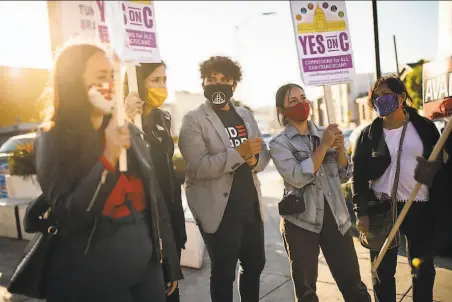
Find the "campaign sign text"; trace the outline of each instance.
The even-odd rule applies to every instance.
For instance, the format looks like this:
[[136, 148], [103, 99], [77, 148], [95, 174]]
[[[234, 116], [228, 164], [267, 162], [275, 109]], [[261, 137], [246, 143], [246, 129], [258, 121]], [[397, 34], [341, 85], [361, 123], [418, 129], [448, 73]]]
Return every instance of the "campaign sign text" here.
[[423, 65], [423, 105], [424, 115], [430, 119], [434, 120], [452, 116], [452, 58], [447, 58], [447, 59], [430, 62]]
[[341, 83], [352, 80], [354, 73], [353, 55], [346, 13], [345, 1], [314, 2], [312, 1], [290, 1], [291, 5], [292, 18], [296, 37], [296, 41], [300, 67], [302, 73], [302, 77], [305, 85], [327, 85]]
[[[136, 57], [138, 62], [149, 62], [149, 63], [161, 61], [157, 46], [155, 22], [155, 11], [152, 1], [122, 1], [122, 9], [124, 22], [129, 39], [128, 44], [130, 48], [126, 50], [125, 57]], [[96, 19], [98, 27], [98, 35], [101, 41], [108, 44], [110, 42], [108, 30], [105, 21], [105, 1], [96, 1]], [[144, 3], [149, 2], [149, 4]]]

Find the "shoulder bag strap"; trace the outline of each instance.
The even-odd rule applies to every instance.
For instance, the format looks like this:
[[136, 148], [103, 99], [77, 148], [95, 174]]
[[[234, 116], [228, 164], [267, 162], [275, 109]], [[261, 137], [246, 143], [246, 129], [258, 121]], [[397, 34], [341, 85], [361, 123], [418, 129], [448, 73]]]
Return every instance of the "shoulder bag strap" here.
[[[403, 145], [405, 135], [406, 131], [409, 121], [409, 119], [407, 119], [407, 120], [404, 124], [401, 135], [399, 145], [396, 166], [396, 171], [394, 179], [394, 182], [391, 195], [391, 207], [392, 221], [392, 225], [394, 225], [397, 219], [397, 193], [399, 181], [400, 171], [400, 163]], [[399, 245], [400, 241], [400, 234], [401, 233], [397, 232], [397, 237], [394, 238], [395, 245]]]
[[403, 127], [400, 139], [398, 151], [396, 166], [396, 171], [394, 179], [394, 182], [392, 190], [391, 197], [392, 201], [398, 202], [397, 201], [397, 193], [399, 181], [400, 171], [400, 163], [403, 145], [405, 135], [408, 123], [408, 122], [409, 121], [405, 122]]

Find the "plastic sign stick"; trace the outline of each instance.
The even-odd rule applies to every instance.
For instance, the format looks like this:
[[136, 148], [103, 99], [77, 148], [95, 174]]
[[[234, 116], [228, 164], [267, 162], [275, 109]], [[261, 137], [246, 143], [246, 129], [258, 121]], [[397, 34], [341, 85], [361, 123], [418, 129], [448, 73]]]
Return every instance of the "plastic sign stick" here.
[[[117, 125], [122, 127], [125, 123], [124, 100], [123, 101], [124, 92], [123, 73], [121, 67], [121, 61], [123, 60], [124, 48], [128, 43], [128, 38], [123, 18], [122, 1], [104, 1], [105, 9], [105, 22], [106, 20], [111, 45], [119, 59], [120, 60], [115, 60], [115, 87], [116, 91], [115, 96]], [[119, 163], [119, 170], [122, 172], [127, 171], [127, 153], [126, 149], [122, 149], [120, 154]]]
[[[131, 92], [138, 93], [138, 83], [136, 73], [136, 64], [133, 62], [126, 62], [127, 78], [129, 93]], [[134, 117], [134, 122], [135, 126], [141, 130], [142, 130], [142, 122], [141, 115], [136, 115], [135, 119]]]
[[[378, 279], [377, 270], [383, 259], [390, 245], [406, 216], [411, 206], [414, 201], [416, 196], [422, 185], [419, 183], [417, 183], [410, 195], [408, 200], [404, 206], [400, 214], [389, 234], [388, 237], [384, 243], [382, 248], [378, 256], [374, 261], [372, 268], [372, 275]], [[434, 148], [428, 160], [432, 161], [436, 160], [445, 143], [449, 136], [452, 129], [452, 122], [448, 122], [440, 138]]]
[[[123, 84], [121, 66], [120, 62], [116, 59], [115, 66], [115, 84], [116, 90], [114, 98], [115, 98], [115, 105], [117, 124], [121, 128], [125, 123], [125, 113], [123, 97]], [[127, 151], [124, 147], [120, 152], [119, 163], [119, 171], [123, 172], [127, 171]]]

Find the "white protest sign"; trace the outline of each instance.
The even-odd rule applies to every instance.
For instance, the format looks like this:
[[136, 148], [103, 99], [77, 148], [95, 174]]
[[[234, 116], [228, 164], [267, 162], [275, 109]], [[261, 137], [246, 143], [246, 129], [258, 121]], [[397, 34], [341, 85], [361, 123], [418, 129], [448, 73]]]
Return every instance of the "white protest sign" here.
[[[105, 4], [113, 1], [48, 1], [48, 5], [52, 37], [54, 45], [59, 47], [72, 37], [80, 37], [90, 39], [99, 39], [101, 42], [109, 44], [110, 40], [106, 23]], [[154, 63], [161, 62], [160, 56], [157, 45], [156, 32], [155, 9], [152, 1], [121, 1], [121, 9], [114, 18], [120, 18], [124, 21], [125, 29], [127, 33], [128, 43], [130, 47], [124, 50], [123, 60], [127, 61], [131, 60], [145, 63]]]
[[308, 86], [329, 85], [351, 81], [355, 73], [354, 69], [353, 56], [346, 11], [345, 1], [290, 1], [293, 24], [301, 73], [304, 84]]
[[[114, 14], [115, 23], [122, 19], [124, 23], [124, 29], [127, 34], [127, 43], [123, 44], [123, 49], [114, 49], [118, 52], [122, 52], [121, 60], [126, 61], [135, 61], [143, 63], [154, 63], [161, 62], [160, 56], [157, 45], [156, 34], [155, 12], [154, 8], [153, 1], [95, 1], [96, 22], [99, 38], [103, 43], [110, 43], [110, 36], [106, 20], [106, 7], [116, 2], [120, 7], [115, 10]], [[115, 35], [123, 35], [117, 31], [113, 31]]]

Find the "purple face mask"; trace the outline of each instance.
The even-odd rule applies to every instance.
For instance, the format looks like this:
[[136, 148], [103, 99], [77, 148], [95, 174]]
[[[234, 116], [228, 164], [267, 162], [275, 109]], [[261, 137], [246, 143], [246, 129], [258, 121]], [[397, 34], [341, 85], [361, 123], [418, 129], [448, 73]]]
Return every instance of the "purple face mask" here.
[[377, 113], [382, 117], [385, 117], [396, 111], [399, 107], [400, 106], [399, 101], [398, 95], [394, 94], [388, 94], [375, 98], [374, 101], [374, 108]]

